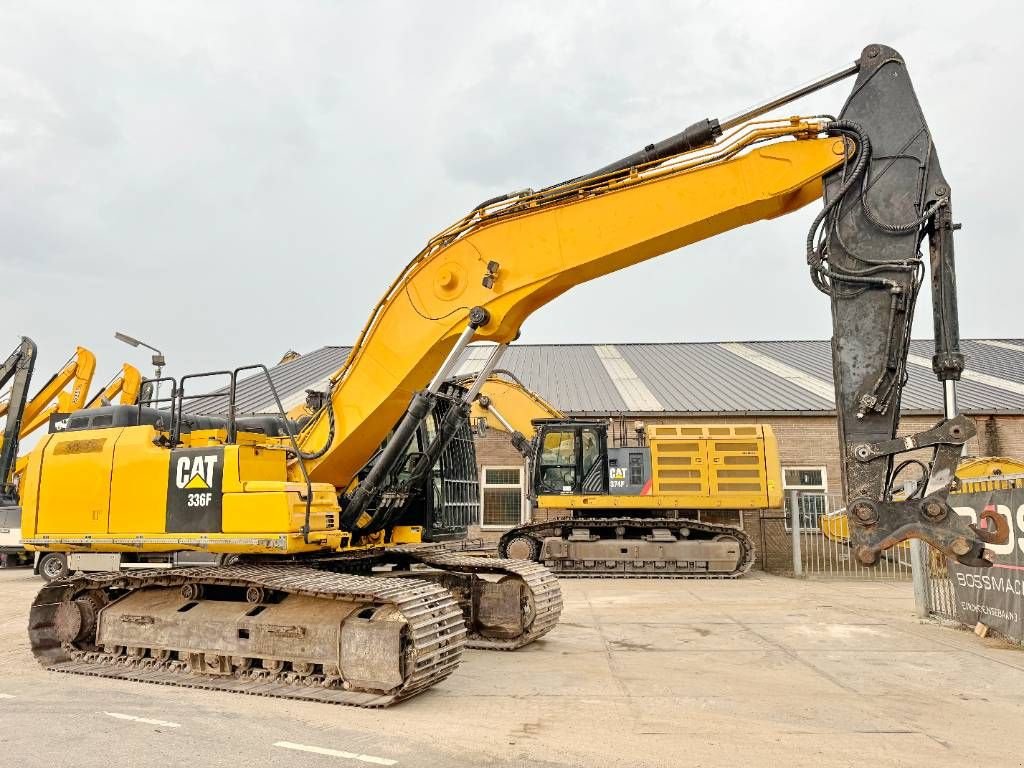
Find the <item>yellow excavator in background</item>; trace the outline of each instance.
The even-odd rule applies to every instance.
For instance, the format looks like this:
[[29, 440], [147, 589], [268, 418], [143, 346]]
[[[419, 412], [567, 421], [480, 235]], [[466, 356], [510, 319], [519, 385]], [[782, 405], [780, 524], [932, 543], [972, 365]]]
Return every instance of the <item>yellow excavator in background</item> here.
[[[955, 473], [957, 481], [954, 492], [966, 481], [991, 478], [995, 481], [1002, 476], [1018, 476], [1024, 474], [1024, 460], [1007, 457], [970, 457], [962, 459], [959, 463]], [[822, 534], [830, 540], [843, 544], [848, 544], [850, 540], [850, 532], [849, 519], [844, 508], [819, 517], [819, 525]], [[908, 548], [908, 543], [904, 542], [898, 546], [904, 549]], [[917, 493], [915, 488], [912, 492]]]
[[[48, 422], [50, 417], [58, 412], [67, 413], [82, 408], [88, 397], [88, 391], [94, 375], [96, 362], [95, 355], [87, 349], [78, 345], [74, 354], [57, 373], [52, 376], [26, 404], [23, 411], [20, 432], [20, 438], [26, 436]], [[7, 404], [0, 404], [0, 417], [7, 416]]]
[[106, 385], [90, 398], [85, 407], [90, 408], [104, 407], [113, 404], [115, 396], [121, 405], [133, 405], [137, 403], [140, 397], [142, 388], [142, 377], [140, 371], [134, 366], [128, 363], [123, 363], [120, 371], [111, 378]]
[[[137, 368], [125, 362], [120, 372], [100, 391], [86, 402], [95, 371], [96, 363], [95, 355], [87, 348], [78, 345], [73, 356], [40, 389], [19, 408], [13, 397], [0, 403], [0, 418], [6, 418], [9, 425], [17, 430], [17, 439], [11, 442], [13, 466], [0, 465], [6, 491], [0, 499], [0, 555], [4, 555], [4, 564], [10, 562], [12, 555], [16, 561], [26, 560], [26, 553], [21, 544], [21, 514], [17, 502], [17, 488], [28, 461], [27, 455], [16, 456], [20, 443], [45, 425], [52, 431], [61, 431], [66, 424], [66, 417], [73, 411], [110, 404], [112, 398], [121, 395], [119, 402], [123, 405], [136, 404], [141, 384], [141, 375]], [[7, 437], [0, 435], [0, 450]], [[10, 410], [13, 402], [15, 410]]]
[[[497, 369], [487, 378], [472, 406], [472, 422], [507, 432], [511, 443], [526, 460], [533, 504], [543, 514], [502, 534], [498, 547], [500, 556], [540, 561], [560, 576], [610, 575], [636, 577], [736, 577], [748, 572], [756, 560], [753, 540], [740, 528], [704, 519], [782, 506], [781, 471], [777, 445], [771, 426], [759, 424], [660, 424], [638, 428], [638, 445], [609, 447], [607, 421], [567, 418], [508, 371]], [[459, 382], [471, 386], [472, 378]]]
[[[29, 640], [40, 664], [64, 672], [364, 706], [385, 706], [423, 691], [452, 674], [466, 645], [511, 649], [532, 642], [554, 627], [562, 607], [558, 582], [545, 567], [530, 561], [467, 557], [451, 550], [479, 514], [479, 492], [468, 416], [472, 402], [529, 315], [573, 286], [752, 222], [782, 216], [824, 196], [803, 250], [813, 285], [831, 301], [836, 396], [854, 556], [874, 564], [885, 549], [914, 536], [967, 564], [990, 565], [987, 544], [1008, 536], [1005, 521], [993, 515], [991, 530], [967, 526], [946, 503], [953, 469], [974, 425], [956, 413], [955, 385], [964, 366], [958, 339], [950, 190], [901, 56], [889, 47], [870, 45], [859, 60], [786, 95], [722, 120], [706, 119], [601, 169], [555, 185], [491, 197], [430, 240], [388, 288], [312, 416], [300, 429], [281, 412], [272, 416], [239, 416], [234, 398], [238, 377], [255, 372], [274, 385], [263, 365], [173, 380], [171, 398], [72, 413], [66, 431], [45, 436], [31, 452], [21, 488], [25, 545], [71, 552], [202, 551], [235, 555], [240, 562], [218, 567], [71, 576], [43, 586], [29, 610]], [[914, 304], [930, 263], [936, 338], [933, 367], [944, 388], [947, 417], [927, 432], [896, 439]], [[768, 111], [854, 75], [856, 82], [838, 117], [763, 118]], [[893, 457], [921, 446], [934, 451], [924, 499], [893, 499]], [[474, 340], [495, 342], [490, 356], [468, 389], [447, 383], [465, 347]], [[194, 390], [227, 381], [228, 413], [219, 419], [189, 413]], [[918, 252], [927, 237], [930, 259]]]

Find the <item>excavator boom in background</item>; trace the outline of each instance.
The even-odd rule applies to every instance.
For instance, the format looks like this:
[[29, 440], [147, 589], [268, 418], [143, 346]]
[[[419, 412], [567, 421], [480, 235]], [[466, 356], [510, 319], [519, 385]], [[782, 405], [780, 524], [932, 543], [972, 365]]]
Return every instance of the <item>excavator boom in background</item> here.
[[[224, 418], [190, 415], [193, 392], [214, 374], [172, 380], [172, 398], [72, 413], [65, 432], [48, 435], [31, 452], [22, 483], [23, 534], [28, 547], [100, 552], [198, 550], [237, 556], [238, 564], [205, 569], [76, 576], [46, 585], [30, 609], [29, 635], [35, 657], [47, 667], [68, 672], [383, 707], [424, 690], [451, 674], [465, 647], [516, 648], [550, 632], [562, 608], [557, 579], [536, 562], [468, 557], [451, 550], [479, 510], [476, 464], [468, 418], [470, 405], [529, 315], [575, 285], [758, 220], [780, 217], [824, 197], [803, 250], [813, 283], [831, 301], [836, 396], [854, 555], [866, 565], [899, 541], [918, 536], [967, 565], [990, 564], [986, 544], [1006, 535], [1005, 520], [993, 531], [965, 525], [946, 503], [956, 461], [974, 426], [955, 412], [955, 385], [963, 368], [956, 313], [951, 195], [902, 58], [891, 48], [872, 44], [858, 61], [801, 88], [724, 120], [702, 119], [679, 134], [593, 172], [552, 186], [492, 197], [431, 239], [381, 297], [345, 362], [301, 426], [287, 419], [278, 399], [278, 416], [240, 416], [233, 396], [240, 375], [269, 375], [262, 365], [218, 373], [230, 393]], [[927, 266], [918, 249], [928, 237], [935, 329], [934, 369], [945, 390], [946, 418], [928, 432], [896, 440], [913, 310]], [[764, 118], [766, 112], [852, 75], [856, 83], [838, 118]], [[901, 453], [927, 447], [934, 453], [920, 497], [893, 498]], [[466, 346], [474, 340], [495, 342], [474, 383], [462, 388], [447, 382]]]
[[124, 363], [119, 373], [114, 375], [111, 380], [88, 401], [84, 408], [94, 408], [107, 406], [113, 403], [116, 396], [120, 405], [133, 405], [137, 403], [141, 395], [142, 379], [140, 371], [134, 366], [128, 363]]
[[19, 441], [22, 435], [25, 412], [29, 402], [28, 394], [36, 359], [37, 347], [31, 339], [23, 337], [20, 343], [8, 357], [0, 368], [0, 387], [10, 386], [7, 399], [0, 403], [0, 417], [6, 417], [4, 432], [0, 440], [0, 508], [17, 506], [17, 490], [13, 482], [13, 476], [17, 459]]
[[51, 377], [30, 400], [25, 409], [22, 425], [22, 437], [26, 436], [48, 423], [51, 416], [57, 413], [69, 413], [85, 406], [95, 371], [96, 362], [95, 355], [89, 350], [79, 345], [73, 355], [58, 372]]
[[[73, 356], [30, 398], [19, 404], [14, 396], [0, 404], [0, 418], [6, 417], [5, 435], [0, 438], [0, 447], [5, 443], [12, 448], [9, 459], [6, 452], [0, 465], [5, 489], [0, 499], [0, 555], [25, 559], [26, 555], [21, 543], [21, 513], [17, 488], [28, 461], [27, 455], [16, 456], [20, 442], [44, 426], [49, 427], [50, 431], [60, 431], [66, 424], [66, 416], [73, 411], [109, 403], [109, 399], [121, 394], [120, 403], [127, 406], [136, 403], [141, 383], [141, 374], [135, 367], [125, 363], [120, 374], [116, 375], [106, 387], [86, 402], [96, 366], [95, 356], [89, 349], [79, 346]], [[21, 359], [34, 361], [35, 352], [30, 357], [22, 354]], [[24, 377], [24, 387], [28, 386], [28, 377]], [[31, 342], [24, 341], [20, 349]], [[7, 464], [7, 460], [13, 461], [13, 467]], [[16, 431], [16, 440], [10, 437]]]

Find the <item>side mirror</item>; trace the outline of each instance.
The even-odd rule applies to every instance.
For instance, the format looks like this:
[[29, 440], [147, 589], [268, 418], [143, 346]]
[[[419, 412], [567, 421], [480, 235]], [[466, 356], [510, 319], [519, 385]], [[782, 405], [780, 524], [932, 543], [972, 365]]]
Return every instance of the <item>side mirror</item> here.
[[472, 428], [475, 435], [479, 437], [483, 437], [486, 436], [488, 429], [488, 425], [486, 417], [481, 416], [475, 418], [473, 421]]

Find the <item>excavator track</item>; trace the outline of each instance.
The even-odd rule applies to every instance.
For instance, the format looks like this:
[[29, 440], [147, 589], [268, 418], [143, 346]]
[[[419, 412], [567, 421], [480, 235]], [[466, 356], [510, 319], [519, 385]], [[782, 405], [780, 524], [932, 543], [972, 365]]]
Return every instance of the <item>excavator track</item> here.
[[[35, 598], [30, 611], [29, 633], [32, 650], [40, 665], [57, 672], [374, 708], [385, 707], [418, 694], [447, 678], [459, 665], [467, 637], [460, 607], [449, 591], [426, 580], [345, 575], [295, 565], [244, 565], [79, 575], [46, 585]], [[210, 635], [211, 622], [202, 622], [203, 607], [227, 618], [222, 622], [253, 645], [247, 649], [231, 635], [238, 648], [224, 649], [224, 636]], [[176, 634], [180, 636], [204, 636], [206, 647], [173, 649], [158, 639]], [[333, 648], [336, 656], [310, 659], [308, 648], [319, 643]], [[174, 604], [175, 595], [181, 606], [172, 613], [140, 610], [145, 604]], [[150, 640], [153, 644], [122, 645], [117, 632]], [[296, 652], [291, 660], [283, 659], [280, 651], [291, 643]], [[197, 617], [191, 625], [177, 615], [190, 612], [190, 603]], [[261, 656], [257, 649], [277, 646], [273, 657]], [[224, 598], [243, 593], [241, 602]], [[215, 596], [207, 601], [204, 590]]]
[[[527, 560], [505, 559], [470, 556], [439, 550], [411, 547], [396, 547], [393, 551], [428, 566], [447, 572], [477, 576], [484, 574], [501, 577], [496, 587], [487, 586], [492, 582], [478, 582], [474, 603], [476, 609], [467, 616], [467, 644], [470, 648], [490, 650], [514, 650], [529, 644], [551, 631], [558, 623], [563, 605], [560, 587], [557, 578], [546, 566]], [[506, 632], [515, 632], [514, 637], [496, 637], [481, 630], [481, 623], [489, 623], [484, 612], [489, 608], [507, 620], [497, 622], [505, 625]], [[521, 585], [519, 595], [511, 594], [502, 588], [502, 583], [517, 583]]]
[[[499, 554], [505, 557], [514, 541], [523, 542], [535, 557], [560, 578], [670, 578], [733, 579], [750, 572], [756, 557], [753, 541], [745, 532], [735, 527], [685, 519], [637, 518], [562, 518], [519, 526], [503, 536], [499, 544]], [[542, 549], [545, 538], [559, 538], [571, 544], [566, 532], [574, 529], [580, 530], [612, 532], [612, 536], [602, 537], [601, 541], [615, 542], [614, 533], [615, 528], [629, 529], [666, 530], [675, 535], [683, 532], [707, 534], [706, 538], [694, 540], [694, 544], [704, 541], [712, 541], [717, 537], [730, 537], [738, 543], [739, 551], [735, 566], [725, 571], [714, 571], [701, 566], [702, 561], [698, 556], [691, 559], [621, 559], [550, 557]], [[678, 544], [670, 543], [673, 547], [685, 546], [688, 542], [682, 537]], [[637, 543], [633, 539], [626, 539], [623, 544]]]

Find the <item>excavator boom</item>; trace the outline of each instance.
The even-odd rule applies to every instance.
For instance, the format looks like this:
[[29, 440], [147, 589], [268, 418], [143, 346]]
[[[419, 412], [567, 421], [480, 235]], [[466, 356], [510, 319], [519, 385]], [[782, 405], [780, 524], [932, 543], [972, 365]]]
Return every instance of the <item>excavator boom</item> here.
[[843, 142], [820, 136], [824, 122], [787, 122], [752, 125], [674, 166], [562, 185], [474, 212], [431, 240], [379, 302], [344, 367], [335, 376], [329, 403], [300, 435], [300, 445], [318, 455], [305, 463], [312, 479], [346, 486], [379, 447], [381, 434], [386, 434], [405, 413], [414, 394], [434, 379], [461, 340], [512, 342], [529, 314], [576, 285], [751, 222], [785, 215], [821, 197], [821, 177], [844, 162]]
[[22, 428], [22, 437], [43, 426], [54, 413], [67, 413], [84, 407], [95, 371], [96, 362], [95, 355], [89, 350], [80, 346], [59, 372], [52, 376], [32, 398], [26, 407]]
[[123, 405], [133, 405], [137, 403], [141, 392], [142, 378], [140, 371], [134, 366], [128, 363], [124, 363], [120, 373], [116, 374], [110, 381], [85, 404], [84, 408], [93, 408], [102, 407], [111, 403], [116, 396], [120, 395], [118, 402]]

